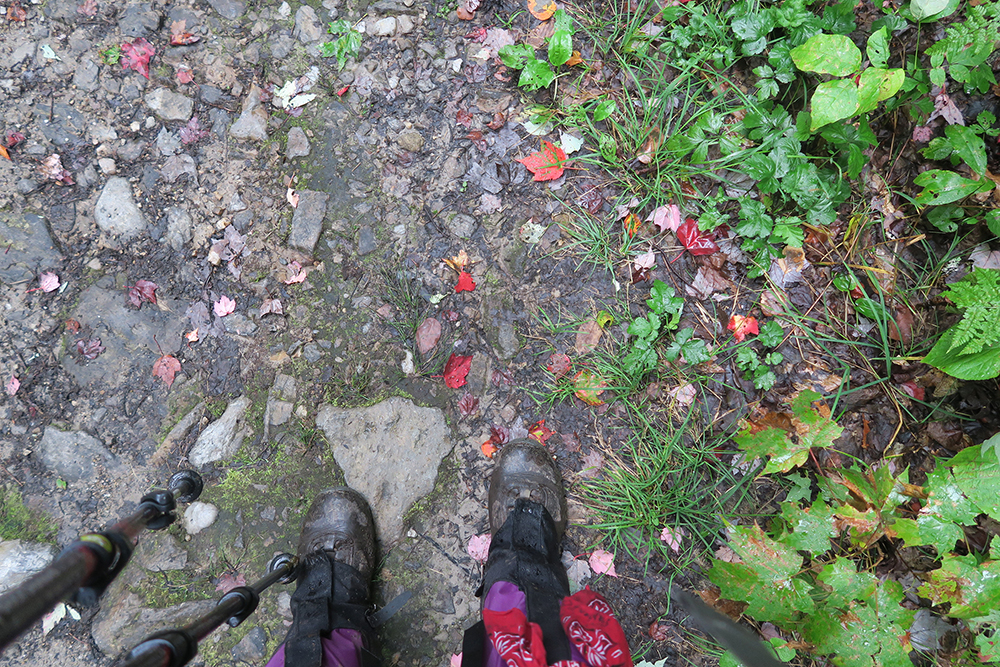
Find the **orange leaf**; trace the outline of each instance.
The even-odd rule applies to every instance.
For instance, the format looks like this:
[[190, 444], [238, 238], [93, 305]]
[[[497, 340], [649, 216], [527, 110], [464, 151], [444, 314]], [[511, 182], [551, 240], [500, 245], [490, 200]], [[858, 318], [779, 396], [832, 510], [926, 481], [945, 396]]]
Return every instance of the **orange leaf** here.
[[583, 61], [580, 51], [574, 50], [571, 56], [564, 64], [567, 66], [574, 66], [582, 63]]
[[575, 394], [579, 399], [592, 406], [598, 406], [605, 402], [598, 397], [607, 385], [603, 379], [587, 370], [582, 370], [575, 376], [573, 381], [576, 388]]
[[748, 335], [757, 335], [759, 332], [758, 323], [755, 317], [746, 317], [739, 315], [733, 314], [728, 324], [727, 329], [734, 332], [734, 336], [738, 342], [742, 342]]
[[11, 160], [9, 153], [6, 147], [1, 144], [0, 145], [0, 155], [1, 155], [8, 160]]
[[638, 230], [641, 224], [640, 218], [634, 213], [629, 213], [626, 217], [623, 222], [624, 227], [629, 237], [633, 237]]
[[497, 452], [499, 448], [491, 441], [493, 440], [488, 440], [481, 445], [481, 450], [484, 455], [488, 458], [492, 459], [493, 455]]
[[464, 271], [469, 264], [470, 260], [465, 250], [463, 248], [457, 255], [450, 258], [443, 258], [443, 261], [454, 270], [460, 273]]
[[542, 147], [540, 151], [518, 161], [524, 165], [534, 176], [533, 181], [545, 181], [557, 179], [564, 173], [563, 165], [567, 159], [565, 152], [547, 140], [541, 140]]
[[540, 7], [538, 5], [538, 0], [527, 0], [527, 7], [530, 13], [539, 20], [544, 21], [550, 18], [558, 8], [554, 1], [550, 0], [541, 0], [545, 3]]

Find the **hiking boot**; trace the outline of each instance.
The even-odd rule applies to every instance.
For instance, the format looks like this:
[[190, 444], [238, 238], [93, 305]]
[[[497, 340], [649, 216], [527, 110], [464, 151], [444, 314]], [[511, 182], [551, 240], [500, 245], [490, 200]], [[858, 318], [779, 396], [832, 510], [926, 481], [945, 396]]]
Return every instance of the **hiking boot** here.
[[371, 509], [362, 495], [346, 486], [322, 491], [312, 504], [304, 519], [298, 547], [298, 555], [301, 561], [320, 551], [326, 552], [331, 561], [345, 564], [356, 570], [367, 587], [370, 583], [375, 565], [375, 527]]
[[547, 510], [554, 524], [557, 542], [561, 540], [566, 528], [566, 501], [559, 469], [546, 449], [534, 440], [525, 439], [509, 443], [502, 448], [497, 456], [497, 463], [491, 478], [489, 493], [489, 518], [491, 534], [495, 535], [503, 525], [518, 499], [523, 498], [539, 504]]

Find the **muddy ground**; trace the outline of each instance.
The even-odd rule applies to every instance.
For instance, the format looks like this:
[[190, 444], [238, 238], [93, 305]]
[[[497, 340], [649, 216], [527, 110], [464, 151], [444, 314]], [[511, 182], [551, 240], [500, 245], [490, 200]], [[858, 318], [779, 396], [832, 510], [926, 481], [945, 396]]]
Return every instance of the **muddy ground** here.
[[[546, 390], [545, 360], [572, 345], [572, 332], [557, 340], [537, 320], [539, 311], [583, 315], [614, 291], [610, 276], [579, 263], [558, 226], [570, 213], [561, 201], [598, 188], [608, 213], [615, 193], [587, 174], [539, 187], [516, 160], [537, 148], [521, 124], [523, 101], [513, 84], [492, 78], [494, 70], [448, 7], [392, 0], [370, 4], [201, 2], [89, 3], [51, 0], [26, 6], [25, 21], [5, 21], [0, 42], [0, 130], [25, 136], [0, 165], [0, 273], [4, 319], [0, 333], [4, 378], [17, 377], [20, 387], [3, 395], [0, 460], [6, 503], [19, 494], [42, 526], [37, 536], [61, 545], [128, 512], [146, 491], [180, 467], [195, 466], [205, 477], [204, 505], [162, 533], [145, 535], [134, 562], [95, 609], [80, 609], [82, 620], [65, 619], [44, 635], [37, 625], [0, 658], [2, 665], [105, 665], [149, 632], [200, 612], [228, 583], [255, 580], [275, 552], [294, 551], [300, 517], [317, 490], [346, 479], [332, 432], [321, 425], [337, 411], [404, 402], [392, 419], [407, 421], [424, 405], [440, 437], [380, 450], [382, 461], [357, 464], [346, 476], [353, 485], [395, 485], [375, 510], [383, 527], [377, 597], [381, 604], [407, 589], [416, 596], [384, 629], [387, 664], [444, 665], [460, 648], [461, 630], [476, 619], [479, 566], [465, 550], [469, 537], [486, 531], [486, 481], [492, 465], [479, 450], [495, 424], [520, 434], [540, 419], [557, 434], [549, 442], [573, 490], [584, 457], [606, 444], [600, 414], [570, 402], [549, 407], [532, 399]], [[678, 627], [654, 643], [645, 631], [666, 610], [666, 574], [622, 561], [619, 579], [589, 578], [617, 607], [637, 654], [666, 657], [687, 646]], [[289, 625], [288, 592], [277, 586], [265, 595], [258, 613], [236, 630], [219, 630], [200, 649], [205, 664], [264, 663]], [[361, 55], [342, 71], [318, 54], [326, 22], [339, 16], [365, 24]], [[143, 37], [155, 48], [148, 76], [105, 61], [102, 51]], [[292, 114], [274, 105], [274, 90], [307, 74], [316, 98]], [[440, 376], [450, 353], [473, 356], [467, 387], [449, 390]], [[475, 291], [455, 293], [455, 274], [441, 259], [468, 251]], [[416, 348], [415, 327], [430, 316], [443, 325], [439, 342], [423, 354]], [[598, 535], [573, 527], [565, 543], [569, 558], [593, 547]], [[176, 20], [201, 39], [190, 45], [168, 45]], [[171, 385], [153, 370], [178, 361]], [[38, 289], [46, 271], [59, 276], [58, 289]], [[574, 500], [574, 518], [585, 525], [589, 512]], [[233, 313], [217, 314], [222, 297], [233, 301]], [[530, 217], [545, 233], [521, 232]], [[506, 120], [500, 130], [487, 128], [499, 113]], [[467, 393], [479, 404], [458, 406]]]

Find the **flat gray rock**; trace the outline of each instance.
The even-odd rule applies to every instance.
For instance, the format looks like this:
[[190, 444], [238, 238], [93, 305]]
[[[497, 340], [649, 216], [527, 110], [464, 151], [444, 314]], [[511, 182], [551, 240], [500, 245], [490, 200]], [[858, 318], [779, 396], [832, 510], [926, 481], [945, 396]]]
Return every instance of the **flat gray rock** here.
[[213, 7], [222, 17], [231, 20], [239, 19], [246, 11], [246, 7], [245, 3], [234, 0], [208, 0], [209, 5]]
[[26, 542], [21, 540], [0, 541], [0, 594], [13, 588], [49, 564], [57, 553], [56, 548], [50, 544]]
[[193, 100], [187, 96], [171, 91], [166, 88], [158, 88], [145, 95], [144, 99], [148, 107], [161, 119], [167, 121], [188, 121], [193, 113]]
[[44, 431], [40, 444], [42, 460], [46, 467], [68, 482], [91, 482], [96, 476], [96, 466], [109, 467], [117, 464], [117, 460], [100, 441], [84, 432], [64, 432], [49, 426]]
[[233, 456], [238, 450], [245, 436], [244, 421], [244, 415], [251, 402], [245, 396], [241, 396], [230, 403], [222, 416], [217, 420], [206, 427], [199, 436], [188, 456], [189, 461], [195, 466], [200, 466]]
[[166, 233], [166, 242], [175, 250], [180, 250], [187, 242], [191, 241], [193, 234], [194, 222], [192, 216], [185, 208], [177, 206], [171, 206], [166, 209], [167, 228]]
[[188, 554], [180, 545], [175, 537], [164, 531], [146, 531], [141, 535], [139, 545], [135, 552], [135, 559], [144, 569], [155, 572], [164, 571], [180, 570], [187, 566]]
[[314, 191], [301, 191], [299, 202], [293, 215], [289, 244], [292, 247], [311, 254], [320, 236], [330, 194]]
[[346, 409], [325, 405], [319, 409], [316, 424], [325, 434], [337, 463], [343, 470], [347, 484], [365, 496], [373, 510], [382, 543], [391, 544], [403, 537], [403, 518], [415, 502], [433, 490], [439, 464], [452, 447], [443, 412], [439, 409], [419, 407], [406, 399], [395, 397], [369, 407]]
[[100, 229], [124, 240], [128, 240], [141, 234], [147, 228], [147, 221], [133, 199], [132, 187], [127, 179], [120, 177], [113, 177], [108, 180], [97, 201], [94, 213], [96, 222]]
[[211, 599], [185, 602], [165, 609], [155, 609], [144, 606], [140, 597], [124, 588], [113, 585], [111, 589], [102, 599], [101, 609], [95, 617], [91, 630], [94, 640], [98, 647], [105, 655], [116, 656], [124, 650], [131, 648], [155, 631], [167, 628], [183, 626], [197, 618], [215, 606], [217, 600]]
[[24, 283], [33, 279], [42, 271], [56, 268], [61, 258], [52, 241], [43, 218], [33, 214], [17, 215], [0, 211], [0, 244], [5, 250], [0, 256], [0, 283]]
[[253, 139], [264, 142], [267, 138], [267, 112], [262, 108], [260, 99], [261, 91], [257, 84], [252, 84], [243, 104], [241, 115], [229, 130], [231, 136], [238, 139]]
[[293, 36], [301, 42], [307, 44], [317, 41], [323, 36], [322, 25], [314, 9], [308, 5], [303, 5], [296, 9]]
[[286, 145], [286, 155], [289, 160], [298, 157], [304, 157], [308, 156], [311, 150], [310, 142], [301, 127], [295, 126], [289, 130]]

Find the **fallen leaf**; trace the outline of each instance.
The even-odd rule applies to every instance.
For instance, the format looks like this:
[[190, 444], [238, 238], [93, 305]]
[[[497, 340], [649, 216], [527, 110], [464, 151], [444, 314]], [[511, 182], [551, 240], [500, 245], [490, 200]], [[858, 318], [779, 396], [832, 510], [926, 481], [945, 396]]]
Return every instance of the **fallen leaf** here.
[[934, 110], [928, 118], [925, 124], [927, 124], [939, 117], [943, 118], [949, 125], [965, 125], [964, 118], [961, 111], [947, 93], [942, 90], [934, 99]]
[[459, 109], [456, 114], [456, 121], [467, 128], [470, 128], [472, 123], [473, 117], [472, 113], [465, 109]]
[[490, 439], [481, 445], [481, 452], [488, 458], [492, 459], [494, 455], [499, 449]]
[[156, 305], [157, 301], [155, 291], [158, 287], [157, 284], [147, 280], [140, 279], [133, 285], [128, 287], [128, 297], [132, 304], [141, 309], [142, 303], [147, 302]]
[[77, 12], [88, 17], [93, 17], [97, 12], [98, 6], [96, 0], [87, 0], [77, 7]]
[[228, 593], [239, 587], [246, 586], [246, 581], [244, 575], [237, 573], [224, 573], [218, 580], [216, 588], [216, 592]]
[[8, 131], [6, 139], [6, 148], [12, 148], [21, 142], [25, 141], [26, 138], [24, 134], [18, 131]]
[[528, 430], [528, 437], [534, 439], [541, 444], [545, 445], [548, 439], [556, 433], [545, 426], [545, 421], [543, 418], [531, 426]]
[[691, 405], [696, 397], [697, 391], [694, 385], [690, 383], [685, 383], [673, 389], [672, 389], [667, 392], [669, 396], [677, 401], [681, 405], [686, 407]]
[[969, 257], [974, 267], [985, 269], [1000, 269], [1000, 250], [993, 250], [992, 252], [986, 244], [981, 244], [973, 250]]
[[903, 305], [896, 305], [895, 310], [895, 319], [889, 321], [888, 336], [891, 340], [899, 341], [905, 346], [910, 346], [912, 339], [912, 329], [914, 322], [913, 314], [910, 309]]
[[80, 322], [74, 319], [67, 319], [65, 325], [66, 331], [72, 335], [74, 335], [80, 331], [81, 327]]
[[651, 222], [658, 227], [661, 232], [668, 230], [676, 232], [682, 223], [681, 213], [679, 207], [673, 204], [658, 207], [652, 211], [646, 220]]
[[130, 43], [126, 43], [121, 45], [122, 54], [121, 61], [123, 69], [131, 69], [148, 79], [150, 78], [149, 69], [149, 63], [151, 56], [155, 54], [155, 49], [144, 37], [139, 37]]
[[603, 392], [607, 385], [603, 379], [587, 370], [581, 370], [574, 378], [575, 394], [579, 399], [590, 405], [595, 406], [601, 405], [605, 402], [598, 397]]
[[457, 405], [460, 413], [463, 417], [467, 417], [476, 412], [480, 401], [470, 393], [466, 392], [459, 400]]
[[636, 257], [633, 264], [635, 271], [641, 271], [645, 269], [650, 269], [655, 266], [655, 252], [651, 250]]
[[286, 200], [293, 208], [297, 208], [299, 201], [300, 197], [293, 189], [289, 187], [286, 193]]
[[586, 478], [595, 478], [604, 464], [604, 456], [595, 450], [592, 450], [582, 457], [580, 476]]
[[190, 342], [196, 342], [200, 339], [199, 334], [199, 330], [197, 328], [185, 334], [186, 341], [187, 340]]
[[182, 66], [177, 68], [175, 76], [178, 82], [178, 83], [185, 84], [193, 82], [193, 74], [191, 70], [186, 67]]
[[746, 317], [736, 314], [732, 315], [726, 329], [733, 331], [735, 339], [739, 342], [743, 342], [747, 335], [757, 335], [759, 332], [758, 323], [755, 317]]
[[480, 207], [483, 213], [488, 214], [492, 214], [502, 209], [502, 202], [499, 196], [489, 193], [482, 193], [480, 201]]
[[466, 378], [471, 367], [472, 355], [465, 356], [452, 353], [446, 363], [443, 374], [446, 385], [450, 388], [458, 388], [466, 385]]
[[9, 7], [8, 6], [6, 17], [8, 21], [15, 22], [22, 22], [26, 20], [27, 13], [19, 1], [15, 0]]
[[455, 288], [456, 293], [464, 291], [474, 291], [476, 287], [471, 274], [463, 270], [459, 275], [458, 281]]
[[719, 248], [707, 233], [700, 231], [697, 223], [694, 219], [688, 218], [677, 230], [678, 241], [693, 255], [697, 256], [708, 255], [718, 252]]
[[584, 144], [584, 139], [581, 137], [565, 131], [560, 131], [560, 146], [567, 155], [569, 155], [581, 149]]
[[565, 151], [548, 141], [541, 140], [541, 150], [529, 156], [518, 161], [526, 167], [534, 176], [533, 181], [545, 181], [557, 179], [564, 173], [563, 165], [567, 158]]
[[602, 335], [603, 331], [595, 319], [590, 319], [583, 323], [577, 331], [575, 346], [576, 353], [581, 356], [593, 351], [597, 346]]
[[561, 436], [563, 447], [567, 452], [579, 452], [581, 448], [581, 443], [578, 434], [575, 432], [570, 434], [562, 433]]
[[259, 315], [263, 316], [267, 314], [272, 314], [283, 315], [283, 307], [279, 299], [266, 298], [262, 303], [259, 309]]
[[186, 20], [179, 21], [173, 21], [171, 25], [171, 33], [170, 44], [174, 46], [187, 45], [200, 41], [200, 37], [194, 35], [186, 30]]
[[48, 613], [43, 616], [42, 625], [43, 636], [47, 635], [66, 615], [66, 606], [64, 603], [60, 602]]
[[698, 268], [695, 277], [692, 281], [685, 289], [686, 293], [697, 298], [702, 299], [708, 298], [714, 292], [725, 289], [729, 286], [729, 282], [717, 269], [710, 265], [703, 265]]
[[488, 556], [491, 543], [491, 536], [488, 532], [484, 534], [476, 535], [471, 537], [467, 545], [467, 553], [476, 561], [482, 563], [486, 563]]
[[44, 272], [39, 277], [39, 289], [44, 292], [48, 293], [58, 289], [60, 285], [60, 281], [57, 275], [51, 272]]
[[596, 186], [589, 188], [580, 195], [577, 201], [579, 205], [593, 215], [598, 214], [602, 208], [604, 203], [604, 198], [599, 188]]
[[15, 395], [18, 390], [20, 386], [20, 382], [18, 378], [12, 375], [9, 381], [5, 385], [5, 390], [8, 395], [11, 396]]
[[933, 129], [925, 125], [925, 126], [915, 126], [912, 133], [912, 141], [920, 143], [926, 143], [930, 141], [933, 135]]
[[88, 360], [95, 360], [105, 349], [101, 343], [101, 339], [95, 338], [96, 339], [78, 340], [75, 346], [78, 355]]
[[902, 382], [899, 386], [902, 390], [912, 398], [919, 401], [925, 400], [926, 393], [924, 388], [912, 381]]
[[675, 552], [680, 552], [681, 541], [686, 534], [683, 528], [680, 527], [673, 529], [665, 525], [660, 535], [660, 540], [662, 541]]
[[655, 127], [650, 129], [646, 140], [637, 154], [636, 158], [641, 164], [650, 164], [658, 150], [661, 140], [661, 131]]
[[494, 386], [499, 387], [503, 385], [509, 386], [513, 385], [514, 381], [512, 374], [508, 371], [493, 370], [491, 377], [491, 382]]
[[452, 269], [459, 273], [463, 272], [470, 263], [470, 259], [464, 249], [458, 252], [458, 254], [450, 258], [443, 258], [443, 261]]
[[163, 355], [155, 361], [153, 368], [152, 375], [159, 378], [165, 382], [168, 388], [170, 388], [174, 380], [176, 373], [181, 370], [181, 365], [178, 359], [170, 355]]
[[617, 577], [614, 564], [614, 555], [607, 551], [598, 549], [591, 554], [588, 560], [590, 566], [596, 574], [606, 574], [612, 577]]
[[346, 94], [350, 87], [350, 85], [346, 85], [336, 91], [336, 93], [338, 97], [342, 97], [345, 93]]
[[457, 9], [458, 18], [462, 20], [472, 20], [480, 4], [480, 0], [460, 0]]
[[563, 353], [556, 352], [551, 355], [546, 369], [558, 380], [565, 375], [571, 370], [572, 366], [570, 357]]
[[9, 161], [11, 160], [11, 158], [7, 148], [5, 146], [1, 145], [0, 146], [0, 155]]
[[633, 237], [637, 232], [641, 225], [641, 219], [634, 213], [630, 213], [625, 216], [623, 223], [624, 228], [629, 237]]
[[462, 661], [463, 652], [456, 654], [452, 654], [450, 658], [450, 663], [449, 667], [461, 667]]
[[575, 66], [583, 62], [580, 51], [574, 50], [572, 54], [568, 60], [564, 64], [565, 66], [570, 67]]
[[664, 641], [669, 638], [669, 634], [667, 630], [667, 625], [655, 621], [650, 624], [648, 630], [649, 636], [656, 641]]
[[440, 338], [442, 330], [440, 322], [434, 318], [426, 318], [416, 329], [415, 337], [418, 350], [420, 354], [424, 355], [431, 351], [437, 344]]
[[235, 301], [223, 294], [213, 305], [213, 310], [217, 317], [224, 317], [234, 312], [235, 310]]
[[189, 319], [190, 323], [193, 328], [199, 328], [208, 325], [210, 319], [207, 304], [203, 301], [197, 301], [190, 304], [185, 313], [185, 317]]
[[493, 118], [487, 125], [488, 128], [497, 131], [503, 128], [506, 123], [506, 118], [504, 114], [499, 112], [495, 112]]
[[287, 278], [283, 282], [286, 284], [294, 284], [303, 282], [306, 278], [308, 274], [298, 261], [293, 261], [288, 264], [286, 271]]
[[73, 185], [74, 183], [72, 176], [68, 170], [64, 169], [61, 163], [61, 157], [57, 154], [53, 153], [44, 159], [40, 164], [38, 170], [41, 175], [48, 179], [64, 185]]
[[536, 18], [541, 21], [545, 21], [551, 17], [558, 8], [555, 2], [552, 0], [527, 0], [527, 7], [530, 13]]

